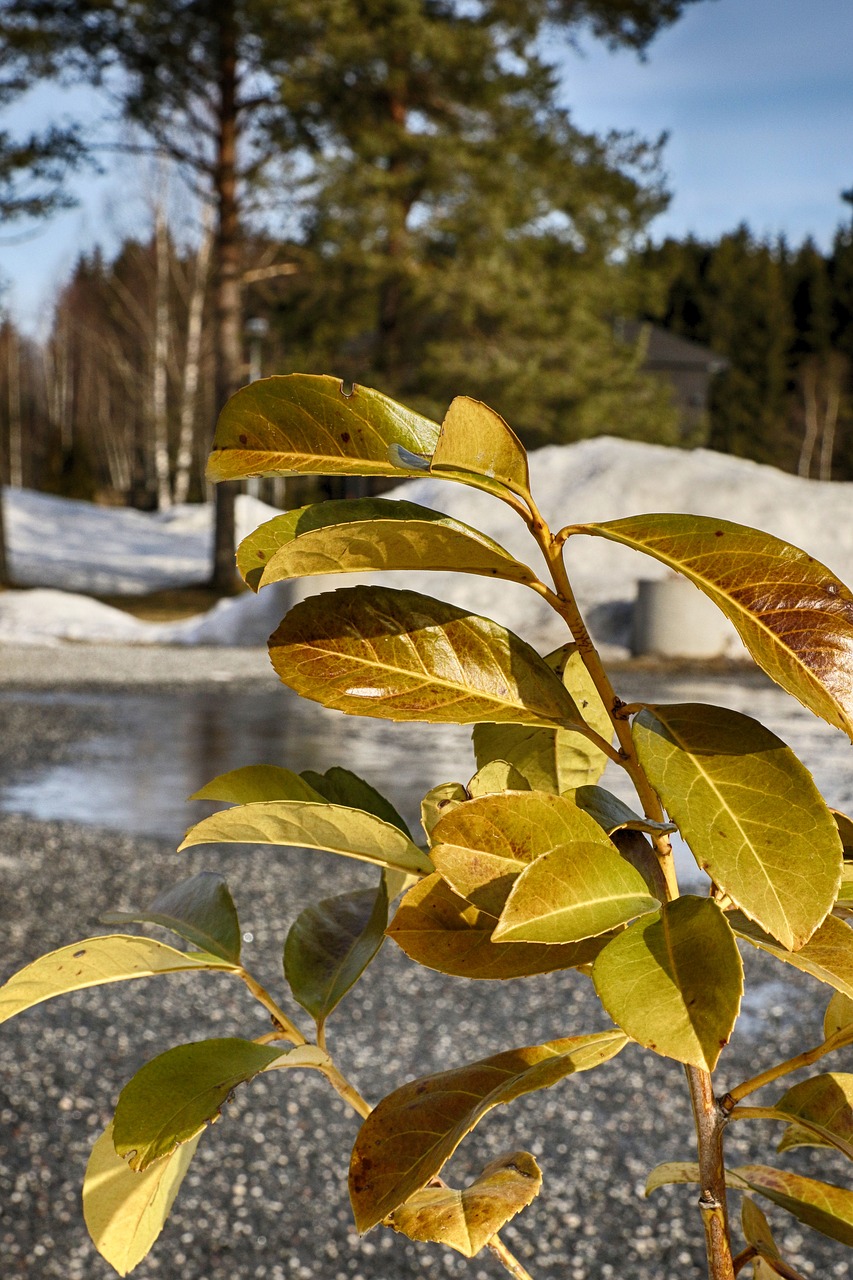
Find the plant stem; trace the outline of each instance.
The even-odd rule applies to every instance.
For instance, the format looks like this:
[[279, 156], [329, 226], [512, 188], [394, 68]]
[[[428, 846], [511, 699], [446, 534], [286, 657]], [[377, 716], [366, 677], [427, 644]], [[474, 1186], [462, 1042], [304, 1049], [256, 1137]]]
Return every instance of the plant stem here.
[[842, 1028], [819, 1045], [792, 1057], [758, 1074], [727, 1092], [721, 1100], [720, 1105], [725, 1114], [730, 1113], [738, 1102], [764, 1086], [800, 1068], [809, 1066], [831, 1051], [849, 1045], [853, 1040], [853, 1025]]
[[502, 1264], [507, 1272], [516, 1280], [532, 1280], [530, 1274], [507, 1248], [499, 1236], [495, 1235], [488, 1243], [487, 1247]]
[[[620, 748], [619, 761], [631, 778], [646, 816], [657, 822], [663, 822], [665, 817], [659, 798], [649, 782], [637, 756], [628, 720], [624, 713], [624, 703], [617, 696], [577, 605], [564, 563], [561, 543], [551, 535], [546, 523], [535, 509], [529, 527], [545, 558], [556, 590], [556, 596], [548, 595], [549, 603], [567, 624], [586, 668], [610, 716]], [[671, 901], [679, 896], [670, 840], [666, 834], [661, 833], [651, 836], [664, 878], [667, 897]]]
[[259, 982], [246, 970], [241, 968], [237, 972], [252, 994], [269, 1012], [276, 1028], [281, 1031], [282, 1037], [290, 1041], [295, 1045], [304, 1045], [308, 1043], [305, 1037], [291, 1021], [273, 998]]
[[705, 1231], [709, 1280], [734, 1280], [735, 1275], [728, 1224], [722, 1140], [726, 1117], [714, 1094], [710, 1073], [693, 1066], [685, 1068], [691, 1095], [697, 1138], [701, 1190], [699, 1200]]

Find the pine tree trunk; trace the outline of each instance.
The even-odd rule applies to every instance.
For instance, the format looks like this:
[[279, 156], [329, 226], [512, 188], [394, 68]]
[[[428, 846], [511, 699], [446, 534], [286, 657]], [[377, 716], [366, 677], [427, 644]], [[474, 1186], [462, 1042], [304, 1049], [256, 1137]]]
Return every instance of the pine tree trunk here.
[[[219, 122], [215, 188], [217, 212], [215, 271], [215, 388], [217, 413], [240, 385], [242, 357], [241, 324], [241, 293], [239, 271], [239, 213], [236, 174], [236, 156], [238, 129], [236, 101], [237, 87], [236, 26], [233, 2], [226, 0], [219, 9]], [[212, 588], [221, 593], [230, 594], [238, 591], [239, 585], [235, 562], [235, 503], [237, 488], [233, 482], [217, 484], [216, 495]]]

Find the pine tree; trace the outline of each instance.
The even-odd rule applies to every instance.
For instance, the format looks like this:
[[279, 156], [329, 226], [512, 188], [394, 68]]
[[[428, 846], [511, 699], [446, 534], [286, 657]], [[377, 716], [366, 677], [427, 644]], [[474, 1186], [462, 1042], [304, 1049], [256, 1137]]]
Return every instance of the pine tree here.
[[439, 413], [455, 390], [491, 399], [532, 444], [605, 430], [664, 435], [675, 419], [659, 387], [638, 374], [639, 351], [618, 341], [618, 320], [636, 315], [640, 285], [629, 259], [650, 218], [666, 205], [659, 172], [659, 145], [613, 135], [604, 140], [581, 132], [557, 105], [557, 74], [541, 57], [534, 39], [548, 13], [570, 26], [588, 20], [600, 34], [625, 40], [630, 13], [663, 19], [663, 6], [548, 5], [486, 4], [469, 11], [439, 0], [323, 0], [312, 6], [316, 25], [313, 44], [295, 62], [286, 92], [297, 134], [315, 156], [306, 191], [305, 240], [314, 257], [314, 279], [294, 283], [294, 308], [283, 319], [287, 344], [307, 367], [326, 365]]

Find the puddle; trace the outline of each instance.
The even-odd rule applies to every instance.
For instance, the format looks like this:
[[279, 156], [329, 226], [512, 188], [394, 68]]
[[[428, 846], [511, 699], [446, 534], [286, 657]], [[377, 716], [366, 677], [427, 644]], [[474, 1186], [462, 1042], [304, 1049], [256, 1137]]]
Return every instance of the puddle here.
[[[352, 769], [390, 797], [413, 827], [417, 823], [420, 799], [429, 787], [447, 780], [466, 780], [474, 770], [469, 731], [466, 727], [399, 724], [341, 715], [300, 699], [280, 685], [252, 684], [248, 686], [181, 686], [168, 689], [157, 686], [91, 693], [74, 691], [44, 692], [0, 691], [0, 724], [6, 708], [26, 719], [27, 734], [50, 741], [53, 758], [40, 767], [0, 774], [0, 811], [21, 813], [40, 819], [62, 819], [179, 840], [186, 828], [216, 806], [187, 801], [187, 796], [220, 773], [250, 763], [266, 763], [322, 771], [338, 763]], [[618, 680], [621, 695], [632, 700], [654, 691], [655, 702], [707, 701], [727, 705], [759, 718], [793, 747], [811, 770], [829, 803], [848, 812], [853, 808], [853, 757], [844, 735], [830, 729], [773, 686], [746, 681], [645, 676], [632, 672]], [[613, 765], [602, 782], [631, 802], [630, 783]], [[688, 852], [680, 852], [679, 863], [693, 866]]]

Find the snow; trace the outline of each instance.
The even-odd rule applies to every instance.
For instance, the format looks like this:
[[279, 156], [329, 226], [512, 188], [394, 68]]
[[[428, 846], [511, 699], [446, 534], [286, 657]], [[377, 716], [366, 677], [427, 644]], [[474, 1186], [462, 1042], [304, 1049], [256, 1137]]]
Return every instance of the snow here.
[[[0, 593], [0, 644], [57, 644], [64, 641], [188, 645], [262, 645], [290, 603], [319, 590], [337, 589], [361, 580], [400, 586], [449, 600], [496, 619], [542, 647], [563, 642], [563, 629], [542, 600], [519, 585], [466, 575], [415, 573], [313, 578], [220, 602], [205, 615], [172, 623], [142, 622], [90, 598], [90, 594], [139, 594], [159, 588], [202, 582], [209, 573], [212, 519], [210, 506], [181, 506], [157, 515], [97, 506], [33, 492], [7, 489], [4, 498], [11, 571], [16, 581], [33, 588]], [[758, 527], [808, 551], [844, 581], [853, 582], [853, 484], [811, 482], [751, 462], [703, 450], [687, 451], [602, 437], [568, 446], [552, 446], [530, 454], [532, 491], [551, 526], [658, 511], [708, 515]], [[655, 561], [600, 539], [576, 537], [568, 542], [569, 571], [580, 603], [595, 635], [610, 653], [626, 653], [638, 579], [666, 578], [668, 572]], [[501, 502], [466, 486], [420, 478], [395, 492], [408, 500], [439, 509], [481, 529], [538, 569], [538, 552], [518, 517]], [[240, 537], [276, 513], [254, 497], [240, 496], [236, 510]], [[732, 652], [739, 643], [732, 632], [727, 644]]]

